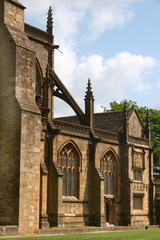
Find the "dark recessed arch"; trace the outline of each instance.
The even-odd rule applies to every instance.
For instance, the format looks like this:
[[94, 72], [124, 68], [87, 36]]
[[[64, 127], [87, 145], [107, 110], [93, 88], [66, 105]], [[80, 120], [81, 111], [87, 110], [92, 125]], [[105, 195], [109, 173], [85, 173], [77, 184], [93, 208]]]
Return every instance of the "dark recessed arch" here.
[[40, 65], [39, 61], [36, 57], [36, 101], [39, 107], [42, 103], [43, 95], [43, 76], [42, 69]]

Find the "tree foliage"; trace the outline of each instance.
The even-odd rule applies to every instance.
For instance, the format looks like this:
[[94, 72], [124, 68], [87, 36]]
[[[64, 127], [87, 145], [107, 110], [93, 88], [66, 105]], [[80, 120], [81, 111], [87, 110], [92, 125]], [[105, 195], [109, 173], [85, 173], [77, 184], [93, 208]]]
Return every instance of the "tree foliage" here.
[[[151, 124], [151, 131], [152, 143], [152, 147], [154, 150], [153, 156], [154, 162], [154, 167], [160, 172], [159, 168], [160, 170], [160, 110], [153, 109], [149, 109]], [[102, 106], [104, 112], [117, 111], [122, 111], [124, 108], [124, 103], [125, 101], [127, 105], [127, 109], [131, 109], [133, 105], [137, 111], [138, 114], [145, 128], [146, 124], [147, 108], [148, 107], [139, 107], [135, 101], [129, 100], [124, 100], [119, 103], [118, 103], [115, 101], [111, 102], [110, 104], [110, 108], [109, 110]]]

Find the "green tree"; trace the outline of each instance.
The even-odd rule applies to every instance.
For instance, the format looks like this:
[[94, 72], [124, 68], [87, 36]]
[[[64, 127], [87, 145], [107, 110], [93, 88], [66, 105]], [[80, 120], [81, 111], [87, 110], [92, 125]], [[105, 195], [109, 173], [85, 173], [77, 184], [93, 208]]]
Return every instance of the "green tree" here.
[[[154, 150], [153, 156], [154, 162], [154, 166], [155, 168], [160, 167], [160, 110], [153, 109], [149, 109], [151, 124], [151, 131], [152, 143], [152, 147]], [[119, 103], [118, 103], [115, 101], [111, 102], [110, 105], [110, 109], [105, 109], [107, 108], [102, 106], [104, 112], [117, 111], [122, 111], [124, 108], [124, 103], [125, 101], [127, 105], [127, 109], [131, 109], [133, 105], [137, 111], [138, 114], [145, 128], [146, 124], [147, 108], [148, 107], [139, 107], [135, 101], [129, 100], [123, 100]], [[158, 168], [157, 171], [159, 171]]]

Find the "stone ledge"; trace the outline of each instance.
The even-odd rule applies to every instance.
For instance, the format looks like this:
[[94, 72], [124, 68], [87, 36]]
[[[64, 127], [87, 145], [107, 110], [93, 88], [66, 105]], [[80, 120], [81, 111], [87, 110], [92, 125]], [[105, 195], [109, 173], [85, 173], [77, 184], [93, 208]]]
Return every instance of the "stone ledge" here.
[[[68, 228], [56, 228], [40, 229], [39, 231], [39, 235], [33, 235], [36, 236], [52, 235], [67, 234], [79, 234], [103, 232], [118, 231], [127, 231], [151, 229], [156, 229], [160, 228], [160, 225], [138, 226], [114, 226], [108, 225], [110, 226], [100, 227], [92, 227], [78, 228], [74, 227]], [[21, 237], [19, 236], [23, 237], [23, 236], [18, 234], [18, 226], [0, 226], [0, 237], [4, 238], [9, 236], [16, 237], [14, 236]], [[26, 235], [25, 237], [27, 237]]]
[[39, 233], [41, 234], [39, 235], [45, 235], [62, 234], [69, 234], [92, 233], [101, 232], [118, 231], [127, 231], [140, 230], [160, 228], [160, 226], [158, 225], [152, 225], [148, 226], [112, 226], [100, 227], [76, 228], [77, 227], [73, 228], [56, 228], [44, 229], [46, 230], [41, 229]]
[[18, 234], [18, 226], [0, 226], [0, 236], [17, 236]]

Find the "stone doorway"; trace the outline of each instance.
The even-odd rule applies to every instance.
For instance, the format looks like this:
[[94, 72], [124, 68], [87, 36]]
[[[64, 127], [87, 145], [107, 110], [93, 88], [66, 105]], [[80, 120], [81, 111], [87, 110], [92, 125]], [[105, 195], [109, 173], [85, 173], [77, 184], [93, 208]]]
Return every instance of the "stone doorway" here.
[[106, 222], [109, 223], [109, 205], [106, 201]]
[[115, 208], [114, 199], [106, 199], [105, 201], [105, 205], [104, 206], [105, 210], [104, 213], [105, 211], [105, 216], [106, 224], [115, 224]]

